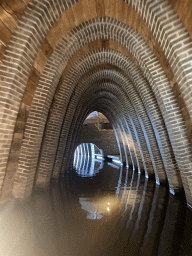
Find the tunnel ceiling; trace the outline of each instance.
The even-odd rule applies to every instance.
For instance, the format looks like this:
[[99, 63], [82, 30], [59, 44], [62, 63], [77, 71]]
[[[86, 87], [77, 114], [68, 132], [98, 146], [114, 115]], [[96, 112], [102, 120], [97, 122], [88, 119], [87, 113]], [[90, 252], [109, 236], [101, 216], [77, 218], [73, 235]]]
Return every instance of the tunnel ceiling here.
[[182, 0], [173, 1], [159, 0], [152, 1], [110, 0], [44, 0], [28, 1], [11, 0], [2, 2], [0, 6], [0, 22], [1, 92], [0, 102], [1, 126], [1, 151], [0, 180], [1, 198], [12, 196], [22, 198], [29, 197], [34, 186], [47, 187], [51, 178], [58, 180], [69, 166], [69, 162], [76, 146], [81, 126], [88, 115], [93, 111], [98, 111], [104, 114], [112, 124], [119, 147], [120, 157], [125, 159], [127, 167], [131, 165], [139, 171], [144, 171], [146, 177], [154, 176], [158, 184], [168, 181], [171, 193], [175, 194], [184, 188], [188, 204], [192, 207], [192, 152], [191, 148], [192, 138], [192, 88], [191, 84], [192, 74], [191, 12], [192, 2], [188, 0], [183, 5]]

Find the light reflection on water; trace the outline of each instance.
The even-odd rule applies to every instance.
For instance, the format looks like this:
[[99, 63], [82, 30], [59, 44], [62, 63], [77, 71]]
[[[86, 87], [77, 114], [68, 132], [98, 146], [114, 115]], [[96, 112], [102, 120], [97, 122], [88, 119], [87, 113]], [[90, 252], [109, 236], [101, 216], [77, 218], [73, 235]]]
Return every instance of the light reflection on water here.
[[81, 143], [76, 149], [74, 153], [73, 167], [76, 171], [79, 176], [84, 177], [92, 177], [96, 175], [103, 167], [103, 162], [104, 164], [103, 157], [103, 151], [97, 147], [97, 146], [91, 143]]
[[176, 198], [169, 194], [166, 187], [157, 186], [153, 180], [148, 180], [143, 176], [129, 169], [113, 168], [105, 163], [102, 169], [93, 177], [82, 177], [74, 170], [69, 170], [63, 181], [58, 184], [52, 184], [47, 191], [35, 191], [29, 202], [19, 202], [17, 199], [12, 201], [0, 209], [0, 239], [1, 243], [0, 250], [0, 255], [20, 256], [33, 255], [38, 256], [45, 255], [94, 256], [101, 255], [105, 256], [128, 255], [191, 255], [192, 246], [190, 242], [192, 237], [191, 230], [191, 212], [187, 210], [183, 198]]
[[80, 161], [76, 163], [73, 164], [73, 168], [74, 168], [79, 176], [84, 177], [92, 177], [96, 175], [103, 167], [104, 161], [102, 160], [98, 160], [91, 157], [86, 156], [82, 158], [84, 159], [81, 163]]

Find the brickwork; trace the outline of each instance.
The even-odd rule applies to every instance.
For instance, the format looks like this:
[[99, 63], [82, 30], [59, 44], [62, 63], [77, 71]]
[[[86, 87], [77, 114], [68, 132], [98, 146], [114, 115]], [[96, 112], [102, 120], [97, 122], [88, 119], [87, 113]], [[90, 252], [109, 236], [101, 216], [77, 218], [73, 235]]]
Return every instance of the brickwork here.
[[[77, 115], [76, 117], [76, 112], [73, 104], [71, 107], [72, 109], [73, 107], [73, 112], [75, 112], [74, 116], [73, 120], [74, 119], [78, 120], [79, 119]], [[118, 137], [118, 141], [122, 141], [120, 135], [121, 137], [120, 133], [117, 132]], [[71, 132], [69, 131], [74, 130], [74, 123], [72, 127], [71, 125], [69, 130], [68, 128], [68, 132]], [[121, 152], [124, 151], [123, 144], [124, 143], [120, 143], [121, 145]], [[83, 108], [80, 108], [80, 113], [84, 113], [84, 112]], [[115, 123], [114, 122], [114, 116], [112, 120], [110, 117], [111, 122]], [[68, 145], [70, 142], [70, 137], [67, 141]], [[65, 127], [65, 130], [67, 126], [68, 127], [67, 123], [64, 127]], [[72, 146], [68, 146], [69, 149], [74, 147], [72, 147]], [[114, 124], [115, 127], [117, 127], [117, 124]], [[87, 97], [85, 98], [89, 98], [89, 97], [86, 93]], [[74, 142], [76, 145], [75, 141], [74, 139]], [[62, 150], [62, 146], [60, 149]], [[66, 160], [68, 157], [66, 156]], [[62, 160], [62, 159], [63, 158], [59, 159]], [[60, 151], [59, 149], [58, 152]], [[76, 124], [75, 126], [77, 126]], [[74, 132], [73, 133], [74, 135]], [[66, 138], [65, 139], [66, 141]], [[66, 152], [65, 154], [66, 155]]]
[[[116, 128], [116, 132], [117, 134], [119, 139], [119, 143], [121, 147], [122, 157], [123, 161], [127, 161], [127, 165], [133, 164], [133, 168], [136, 167], [140, 170], [140, 169], [144, 169], [143, 168], [142, 162], [139, 163], [138, 159], [140, 154], [139, 150], [134, 152], [133, 147], [138, 145], [136, 144], [132, 144], [132, 140], [130, 137], [130, 132], [128, 138], [128, 129], [126, 129], [126, 124], [128, 123], [124, 120], [123, 122], [123, 118], [122, 113], [123, 107], [119, 108], [119, 112], [118, 110], [113, 103], [109, 100], [110, 103], [107, 103], [111, 106], [108, 109], [108, 111], [105, 111], [105, 114], [110, 115], [107, 113], [112, 111], [110, 110], [113, 109], [113, 113], [115, 111], [116, 115], [115, 113], [116, 118], [118, 116], [117, 122], [116, 126], [115, 124], [113, 125], [119, 129], [117, 130]], [[114, 114], [111, 114], [112, 117], [108, 117], [112, 120], [114, 120], [115, 119]], [[116, 102], [117, 104], [118, 100], [116, 97]], [[146, 169], [146, 172], [150, 170], [148, 169], [150, 168]], [[106, 107], [102, 109], [103, 112]], [[83, 111], [83, 108], [81, 108], [81, 111]], [[126, 147], [122, 147], [125, 145], [126, 145]], [[149, 163], [147, 163], [148, 165], [149, 168]], [[88, 96], [87, 93], [86, 96]], [[154, 171], [152, 170], [151, 170], [152, 172]], [[105, 100], [106, 102], [106, 97]], [[120, 131], [122, 132], [117, 132]], [[134, 155], [135, 152], [135, 157]], [[127, 157], [128, 159], [125, 158]]]
[[[150, 158], [149, 155], [144, 157], [146, 157], [146, 159], [149, 159], [146, 161], [149, 161]], [[143, 152], [145, 152], [145, 148], [147, 150], [146, 148], [148, 147], [146, 146], [144, 147], [143, 148]], [[142, 139], [142, 142], [143, 140], [142, 147], [145, 143], [143, 139]], [[87, 87], [90, 87], [90, 84], [88, 84]], [[128, 106], [131, 108], [132, 110], [132, 106]], [[140, 135], [141, 137], [142, 138], [144, 137], [141, 135]], [[120, 97], [124, 97], [121, 95], [121, 96], [119, 95]], [[89, 80], [93, 82], [92, 83], [95, 81]], [[82, 88], [82, 86], [79, 87]], [[123, 107], [120, 108], [123, 109]], [[73, 105], [75, 105], [74, 103]], [[115, 87], [114, 86], [114, 88], [115, 88]], [[133, 112], [134, 112], [134, 111], [133, 110]], [[135, 115], [135, 114], [134, 113], [134, 115]], [[129, 121], [129, 123], [130, 123], [130, 122]], [[139, 129], [138, 128], [138, 130], [139, 130]], [[137, 152], [137, 154], [138, 154], [138, 153]]]
[[[106, 114], [108, 119], [109, 119], [113, 126], [114, 134], [115, 132], [116, 139], [119, 149], [120, 159], [123, 160], [123, 154], [127, 154], [125, 146], [122, 140], [122, 132], [120, 127], [121, 126], [117, 124], [119, 123], [115, 121], [115, 117], [114, 113], [111, 112], [111, 103], [110, 106], [106, 108], [106, 106], [104, 107], [102, 107], [102, 111]], [[63, 163], [61, 172], [62, 172], [63, 174], [67, 167], [66, 166], [67, 162], [69, 162], [69, 159], [72, 159], [72, 152], [71, 148], [75, 149], [77, 143], [75, 139], [74, 140], [73, 135], [74, 134], [78, 134], [79, 132], [78, 130], [73, 132], [73, 134], [70, 131], [71, 129], [69, 131], [69, 132], [65, 150], [63, 158]], [[97, 101], [101, 106], [103, 102], [103, 99], [101, 103], [97, 98]], [[81, 108], [81, 112], [84, 112], [85, 109], [84, 106]], [[76, 119], [77, 123], [79, 121], [77, 117]], [[92, 100], [96, 99], [93, 96]], [[93, 110], [95, 107], [97, 106], [93, 106]], [[105, 112], [105, 108], [106, 110]], [[80, 127], [79, 125], [78, 127]], [[86, 98], [87, 100], [87, 97]]]
[[[70, 81], [71, 84], [75, 84], [74, 80], [71, 77], [66, 79], [69, 81]], [[164, 141], [164, 147], [167, 152], [167, 142], [166, 145]], [[56, 140], [53, 136], [53, 138], [49, 138], [50, 140], [52, 139], [52, 141], [57, 141], [57, 138]], [[167, 159], [167, 162], [170, 164], [171, 164], [171, 156], [168, 161]], [[168, 167], [173, 171], [176, 168], [173, 168], [174, 166], [171, 167], [171, 166]], [[58, 128], [58, 125], [55, 125], [55, 130], [59, 129]], [[47, 146], [47, 148], [51, 148], [52, 145], [50, 144], [51, 145]], [[47, 164], [47, 160], [48, 161], [45, 157], [45, 164]], [[128, 69], [126, 70], [130, 70], [130, 66], [126, 68]], [[64, 96], [60, 96], [60, 99], [64, 98], [62, 97]], [[68, 87], [65, 83], [65, 88]], [[60, 107], [61, 111], [63, 108], [64, 107]], [[53, 152], [49, 155], [54, 155]], [[51, 127], [51, 132], [53, 128], [54, 127]], [[162, 133], [161, 131], [161, 136], [159, 137], [162, 137]], [[76, 72], [71, 72], [72, 74]], [[147, 94], [149, 98], [149, 93]], [[149, 102], [149, 100], [147, 101], [146, 99], [146, 102]], [[107, 72], [105, 75], [107, 76]], [[52, 163], [51, 159], [50, 162]], [[155, 115], [152, 116], [155, 117]], [[57, 119], [60, 120], [60, 118]], [[80, 66], [83, 64], [79, 65]], [[75, 68], [78, 69], [80, 68]], [[57, 114], [58, 116], [58, 111]], [[55, 122], [55, 117], [54, 120]], [[179, 178], [178, 174], [177, 175]], [[95, 62], [94, 64], [96, 64]], [[130, 73], [132, 73], [131, 71]], [[148, 97], [147, 99], [149, 99]], [[125, 67], [125, 64], [124, 65]]]
[[26, 9], [30, 1], [31, 0], [22, 1], [18, 0], [12, 1], [1, 0], [0, 11], [0, 28], [1, 32], [0, 53], [0, 60], [2, 60], [3, 56], [4, 56], [6, 47], [8, 44], [11, 38], [12, 33], [13, 33], [17, 26], [19, 21], [21, 18], [25, 9]]
[[[149, 59], [150, 54], [154, 64], [153, 67], [155, 66], [156, 68], [156, 76], [158, 76], [160, 81], [160, 78], [163, 82], [164, 81], [165, 86], [169, 92], [170, 96], [172, 93], [169, 86], [165, 76], [163, 75], [162, 70], [152, 53], [150, 53], [150, 49], [146, 46], [144, 40], [143, 42], [141, 38], [139, 39], [139, 38], [138, 34], [137, 37], [134, 31], [133, 31], [129, 28], [126, 29], [128, 30], [122, 29], [121, 29], [120, 25], [118, 28], [119, 21], [117, 24], [113, 23], [111, 25], [108, 29], [107, 33], [110, 39], [116, 40], [120, 43], [122, 44], [124, 43], [126, 48], [130, 50], [131, 52], [133, 51], [134, 56], [140, 64], [143, 71], [147, 76], [150, 83], [157, 99], [158, 100], [161, 98], [158, 95], [159, 91], [153, 89], [155, 85], [157, 87], [158, 83], [151, 77], [152, 73], [150, 67], [151, 66], [146, 64], [149, 64], [145, 60], [145, 58]], [[102, 22], [103, 26], [103, 32], [104, 34], [100, 33], [101, 38], [103, 36], [105, 37], [105, 32], [104, 25], [109, 23], [112, 19], [98, 19], [98, 20], [94, 20], [87, 25], [85, 29], [89, 31], [89, 35], [93, 33], [93, 39], [97, 39], [95, 37], [94, 27], [96, 29], [94, 22], [98, 22], [99, 20]], [[70, 47], [71, 51], [75, 51], [75, 41], [73, 41], [78, 39], [77, 33], [78, 35], [79, 33], [79, 39], [85, 37], [86, 33], [81, 32], [81, 30], [78, 31], [74, 30], [76, 31], [76, 35], [74, 39], [72, 39], [70, 35], [67, 36], [68, 40], [64, 39], [64, 43], [68, 45], [68, 50]], [[169, 113], [162, 110], [164, 109], [166, 99], [164, 96], [164, 105], [160, 102], [158, 102], [161, 110], [162, 114]], [[127, 45], [127, 40], [125, 40], [125, 39], [128, 36], [132, 39], [128, 41], [131, 43]], [[81, 44], [81, 47], [83, 43], [87, 43], [88, 38], [84, 38], [84, 40]], [[114, 31], [119, 35], [117, 39], [113, 35]], [[175, 107], [175, 112], [178, 117], [179, 114], [177, 109], [179, 108]], [[136, 37], [137, 39], [137, 43], [133, 45], [133, 39], [134, 41]], [[141, 49], [143, 46], [142, 53], [142, 58], [137, 53], [141, 53]], [[168, 131], [174, 129], [169, 128], [169, 125], [166, 125], [168, 129]], [[72, 47], [69, 43], [68, 41], [72, 42], [73, 44], [73, 49]], [[173, 95], [172, 100], [175, 105], [176, 105], [176, 102], [174, 103], [174, 97]], [[121, 34], [124, 38], [125, 42], [121, 38]], [[136, 46], [140, 48], [137, 52], [136, 47]], [[170, 138], [172, 134], [172, 132], [171, 131], [169, 134]], [[101, 28], [97, 27], [97, 29], [101, 31]], [[114, 28], [114, 26], [117, 26], [116, 31]], [[92, 32], [91, 26], [93, 26], [93, 31]], [[138, 39], [140, 42], [138, 45]], [[66, 51], [66, 47], [62, 47], [65, 49]], [[171, 120], [167, 120], [169, 124], [169, 122]], [[185, 136], [182, 138], [186, 138], [186, 134]], [[173, 141], [174, 144], [177, 141]], [[134, 34], [135, 37], [131, 36]], [[181, 117], [178, 119], [182, 120]], [[110, 30], [111, 32], [113, 34], [110, 34]], [[164, 115], [164, 120], [166, 120]], [[186, 146], [188, 146], [186, 142]], [[181, 156], [179, 153], [179, 157]], [[181, 134], [180, 131], [179, 134]], [[65, 59], [66, 61], [66, 56]], [[55, 62], [55, 57], [54, 60]], [[92, 24], [93, 21], [93, 25]]]
[[192, 26], [191, 22], [192, 16], [192, 11], [191, 6], [192, 8], [192, 4], [191, 0], [187, 0], [184, 2], [181, 0], [176, 0], [178, 1], [173, 0], [169, 0], [169, 2], [173, 7], [180, 19], [183, 23], [191, 38], [192, 38]]
[[[149, 101], [145, 100], [145, 95], [146, 97], [150, 94], [145, 94], [145, 92], [141, 94], [140, 94], [144, 101], [147, 105], [148, 113], [149, 117], [154, 117], [152, 118], [151, 118], [151, 122], [153, 125], [154, 123], [153, 128], [156, 135], [156, 138], [160, 138], [157, 141], [162, 155], [164, 160], [164, 164], [167, 169], [167, 173], [176, 168], [178, 173], [178, 170], [174, 163], [172, 166], [168, 166], [172, 162], [172, 158], [173, 154], [170, 146], [168, 147], [169, 142], [168, 135], [166, 135], [166, 131], [162, 129], [163, 125], [160, 127], [156, 128], [155, 121], [154, 121], [157, 117], [157, 113], [153, 113], [155, 102], [153, 104], [153, 108], [150, 106]], [[137, 109], [137, 107], [139, 105], [140, 109], [141, 108], [143, 104], [135, 91], [134, 86], [133, 88], [131, 83], [127, 86], [125, 85], [128, 81], [127, 78], [123, 79], [122, 75], [118, 74], [116, 71], [112, 71], [106, 70], [102, 72], [100, 71], [97, 75], [97, 77], [101, 79], [103, 78], [112, 79], [119, 82], [119, 84], [124, 85], [128, 93], [133, 100], [135, 108]], [[142, 112], [138, 111], [137, 111], [142, 117], [143, 113], [145, 116], [145, 111], [143, 108]], [[166, 137], [166, 141], [165, 142], [165, 137], [163, 142], [163, 140], [163, 135], [164, 133]], [[130, 65], [129, 67], [130, 73], [134, 74], [134, 72], [130, 70]], [[147, 121], [148, 115], [145, 119], [144, 117], [145, 122]], [[156, 131], [156, 129], [161, 129], [161, 131]], [[132, 88], [132, 92], [130, 91], [130, 87]], [[145, 123], [145, 127], [149, 126]], [[163, 119], [159, 117], [158, 120], [159, 120]], [[168, 151], [170, 147], [170, 154]], [[167, 153], [171, 155], [168, 157]], [[150, 134], [150, 137], [154, 135]], [[137, 85], [136, 81], [134, 84]], [[143, 83], [142, 86], [144, 88]], [[165, 157], [165, 153], [166, 151], [166, 155]], [[138, 105], [137, 104], [135, 103], [139, 103]], [[160, 169], [160, 167], [157, 168]], [[146, 85], [145, 88], [146, 90]]]
[[[118, 110], [116, 106], [118, 102], [119, 109], [121, 109], [122, 110], [115, 115], [116, 116], [118, 116], [120, 118], [119, 121], [116, 122], [119, 123], [118, 128], [118, 130], [121, 130], [121, 134], [123, 134], [122, 130], [123, 126], [125, 127], [127, 126], [124, 124], [125, 123], [121, 121], [122, 119], [121, 115], [122, 115], [121, 111], [123, 110], [123, 105], [119, 102], [118, 98], [123, 98], [123, 96], [121, 95], [119, 95], [119, 97], [115, 98], [114, 103], [109, 106], [111, 106], [110, 108], [114, 110], [112, 111], [118, 111]], [[85, 98], [86, 99], [93, 98], [83, 92], [82, 95], [86, 95]], [[115, 90], [115, 86], [110, 85], [112, 86], [109, 87], [113, 87], [113, 91], [116, 91], [116, 95], [118, 95], [119, 93], [119, 92]], [[147, 153], [144, 151], [147, 150], [147, 146], [146, 149], [142, 148], [142, 150], [143, 154]], [[127, 150], [123, 148], [122, 149], [121, 151], [125, 151], [125, 155], [127, 151]], [[99, 85], [98, 85], [94, 87], [99, 89], [98, 90], [100, 89]], [[147, 171], [146, 169], [146, 172], [150, 172], [149, 167]], [[113, 115], [113, 119], [112, 117], [111, 120], [116, 119]], [[124, 143], [121, 143], [122, 145], [127, 143], [126, 142], [125, 140]], [[132, 107], [130, 104], [129, 106], [130, 110]], [[145, 161], [149, 161], [150, 157], [147, 158], [149, 159]], [[113, 97], [111, 93], [111, 95], [111, 100]], [[74, 108], [75, 108], [73, 103], [72, 106]], [[120, 138], [120, 141], [122, 141], [122, 138]], [[126, 132], [125, 132], [125, 135], [128, 133]], [[83, 111], [83, 108], [80, 110]], [[103, 86], [102, 91], [104, 88]], [[134, 113], [131, 114], [134, 115]], [[123, 124], [122, 126], [122, 122]], [[134, 118], [135, 120], [135, 117]], [[136, 120], [135, 121], [136, 123]], [[143, 144], [142, 145], [143, 147]], [[138, 152], [137, 153], [138, 155]]]
[[91, 124], [83, 125], [82, 127], [79, 134], [80, 134], [79, 139], [77, 143], [79, 144], [84, 143], [92, 143], [96, 145], [101, 149], [103, 150], [104, 156], [111, 155], [119, 155], [119, 152], [115, 136], [113, 130], [99, 130], [96, 125], [89, 123]]
[[[55, 129], [55, 133], [58, 129], [59, 121], [62, 119], [59, 115], [59, 114], [58, 110], [57, 111], [57, 113], [56, 111], [54, 117], [52, 117], [52, 120], [54, 120], [55, 126], [54, 131]], [[58, 141], [57, 140], [55, 137], [49, 136], [49, 141], [52, 141], [52, 143], [47, 145], [47, 149], [48, 148], [53, 151], [48, 155], [54, 155], [53, 146], [54, 141]], [[64, 106], [60, 107], [58, 102], [60, 101], [61, 102], [60, 98], [61, 99], [63, 99], [64, 95], [62, 95], [62, 94], [58, 96], [58, 100], [56, 104], [58, 107], [56, 109], [61, 109], [60, 110], [60, 116], [61, 114], [63, 110], [64, 108], [65, 110]], [[75, 85], [75, 80], [70, 77], [66, 79], [68, 80], [66, 81], [70, 81], [71, 87], [73, 86], [71, 85]], [[43, 160], [45, 163], [46, 165], [49, 161], [51, 165], [53, 161], [49, 158], [49, 160], [46, 158], [47, 159]], [[50, 132], [53, 132], [53, 127], [52, 123], [54, 122], [51, 122]], [[68, 87], [70, 87], [65, 84], [64, 83], [64, 88]], [[60, 148], [64, 148], [62, 143], [62, 147]], [[65, 100], [65, 104], [67, 104], [66, 102]], [[66, 125], [65, 123], [65, 127], [66, 129]], [[72, 72], [71, 72], [72, 74], [74, 73]], [[71, 113], [70, 116], [72, 116]], [[81, 66], [83, 65], [78, 65]], [[53, 112], [52, 110], [52, 112], [51, 115]], [[56, 122], [57, 119], [57, 124]], [[45, 152], [46, 154], [46, 149]], [[44, 171], [44, 166], [43, 169]]]
[[[191, 56], [192, 50], [190, 26], [189, 21], [191, 14], [188, 10], [189, 4], [188, 0], [181, 7], [181, 1], [163, 0], [147, 1], [117, 0], [78, 0], [41, 0], [23, 1], [15, 0], [10, 2], [2, 1], [0, 8], [0, 36], [1, 40], [0, 57], [1, 63], [0, 72], [1, 80], [0, 117], [1, 122], [0, 137], [0, 150], [1, 154], [0, 171], [0, 188], [4, 194], [11, 192], [13, 179], [16, 171], [13, 195], [22, 198], [30, 195], [36, 174], [37, 184], [49, 184], [51, 176], [56, 177], [66, 169], [68, 156], [70, 158], [75, 147], [82, 123], [87, 114], [96, 109], [101, 111], [110, 119], [117, 136], [121, 155], [127, 161], [145, 169], [146, 174], [155, 173], [157, 181], [165, 179], [165, 171], [172, 190], [180, 189], [183, 183], [188, 203], [192, 206], [192, 153], [191, 146], [192, 116], [191, 83], [192, 61]], [[103, 46], [105, 50], [93, 51]]]
[[[24, 90], [26, 86], [31, 69], [39, 48], [51, 26], [50, 17], [53, 23], [58, 18], [60, 13], [68, 8], [77, 1], [60, 1], [62, 5], [58, 6], [59, 10], [56, 14], [54, 0], [51, 7], [47, 1], [34, 1], [29, 4], [25, 14], [14, 31], [14, 33], [10, 40], [6, 40], [6, 45], [9, 41], [9, 44], [6, 50], [6, 54], [2, 61], [0, 70], [1, 80], [1, 110], [0, 115], [3, 120], [1, 123], [0, 140], [1, 157], [0, 176], [0, 189], [2, 186], [11, 143], [17, 115], [23, 94]], [[48, 17], [45, 11], [49, 13]]]
[[145, 1], [145, 3], [141, 0], [137, 1], [127, 0], [123, 0], [132, 6], [139, 14], [148, 26], [161, 47], [171, 67], [178, 84], [191, 118], [192, 120], [192, 102], [191, 97], [192, 87], [191, 83], [192, 61], [191, 52], [192, 54], [192, 43], [186, 30], [183, 24], [179, 20], [177, 15], [170, 5], [168, 1], [156, 0], [152, 2], [150, 1]]
[[[168, 66], [165, 59], [161, 60], [163, 56], [160, 47], [156, 44], [154, 40], [150, 34], [150, 31], [135, 11], [127, 4], [122, 6], [123, 1], [119, 0], [116, 5], [119, 6], [115, 12], [110, 8], [108, 1], [105, 1], [105, 15], [117, 18], [119, 20], [121, 20], [130, 26], [134, 28], [137, 32], [141, 34], [145, 41], [149, 41], [149, 45], [155, 53], [157, 57], [158, 54], [158, 59], [161, 61], [162, 65], [166, 67], [165, 71], [170, 80], [174, 85], [173, 89], [174, 89], [183, 112], [183, 115], [186, 121], [186, 125], [191, 133], [191, 123], [188, 119], [188, 115], [185, 108], [185, 104], [182, 99], [180, 92], [179, 93], [175, 82], [173, 83], [172, 80], [174, 80], [170, 75], [172, 72]], [[47, 42], [53, 46], [54, 45], [51, 39], [57, 39], [57, 42], [67, 30], [72, 28], [79, 23], [74, 23], [71, 18], [70, 23], [74, 25], [68, 25], [63, 26], [62, 23], [68, 24], [68, 20], [63, 13], [61, 19], [59, 19], [57, 24], [51, 29], [50, 34]], [[94, 9], [96, 5], [93, 0], [88, 3], [78, 3], [78, 6], [76, 8], [72, 8], [73, 16], [75, 16], [75, 10], [80, 8], [83, 12], [83, 16], [87, 18], [93, 18], [96, 13]], [[82, 22], [77, 14], [76, 21]], [[182, 6], [182, 9], [186, 9], [187, 4]], [[44, 43], [41, 48], [44, 53]], [[41, 53], [38, 59], [42, 58], [42, 53]], [[39, 68], [42, 61], [41, 63], [37, 63]], [[61, 30], [56, 29], [57, 26]], [[128, 13], [131, 15], [127, 16], [127, 14]], [[90, 11], [92, 7], [91, 12]]]
[[[121, 0], [105, 0], [103, 4], [104, 4], [105, 8], [101, 10], [105, 12], [105, 16], [109, 17], [114, 18], [128, 25], [138, 32], [142, 36], [149, 46], [154, 53], [161, 64], [170, 82], [170, 84], [175, 95], [180, 108], [181, 108], [182, 114], [185, 121], [185, 124], [188, 130], [190, 138], [192, 137], [192, 126], [190, 117], [182, 95], [172, 71], [166, 58], [160, 46], [147, 26], [145, 22], [134, 9], [130, 5], [126, 4]], [[54, 47], [60, 39], [65, 35], [66, 31], [71, 29], [75, 27], [78, 23], [78, 21], [80, 25], [82, 19], [77, 15], [75, 22], [70, 19], [70, 25], [68, 19], [64, 13], [60, 21], [59, 20], [57, 25], [51, 31], [48, 39]], [[76, 7], [81, 9], [82, 13], [81, 17], [89, 19], [95, 18], [97, 16], [95, 0], [91, 0], [85, 4], [83, 0], [80, 4]], [[185, 4], [175, 4], [178, 15], [182, 9], [182, 16], [184, 12], [189, 14], [186, 20], [190, 20], [191, 15], [188, 9], [189, 2], [185, 0]], [[176, 15], [173, 20], [178, 23], [179, 23], [178, 17]], [[190, 22], [185, 22], [185, 24], [190, 26]], [[63, 22], [65, 22], [66, 26], [62, 26]], [[75, 17], [75, 10], [73, 10], [73, 14]], [[114, 5], [116, 6], [116, 8], [110, 7]], [[107, 44], [102, 44], [103, 47]], [[102, 47], [98, 45], [97, 48]], [[117, 46], [115, 50], [119, 49]], [[182, 5], [182, 8], [179, 7]], [[97, 45], [97, 43], [94, 44]]]

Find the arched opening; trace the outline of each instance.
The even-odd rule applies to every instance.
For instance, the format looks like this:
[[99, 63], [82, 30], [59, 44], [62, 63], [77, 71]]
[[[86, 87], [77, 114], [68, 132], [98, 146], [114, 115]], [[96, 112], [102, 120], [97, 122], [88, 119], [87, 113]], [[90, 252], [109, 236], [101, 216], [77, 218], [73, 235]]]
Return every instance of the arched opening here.
[[118, 137], [116, 137], [113, 128], [112, 124], [109, 121], [103, 114], [97, 111], [94, 111], [87, 116], [82, 125], [79, 136], [79, 140], [78, 143], [91, 143], [95, 144], [98, 148], [102, 149], [104, 157], [106, 157], [109, 155], [119, 156], [119, 150], [117, 141]]
[[[0, 6], [0, 184], [0, 203], [4, 203], [0, 220], [3, 229], [0, 239], [4, 244], [0, 249], [1, 255], [28, 255], [30, 250], [32, 255], [154, 255], [158, 254], [173, 255], [187, 255], [191, 250], [190, 239], [191, 235], [192, 181], [192, 103], [191, 99], [192, 49], [191, 0], [182, 1], [164, 0], [146, 1], [114, 0], [2, 0]], [[24, 232], [18, 233], [17, 221]], [[33, 244], [29, 250], [29, 241]], [[9, 238], [11, 231], [13, 235]]]

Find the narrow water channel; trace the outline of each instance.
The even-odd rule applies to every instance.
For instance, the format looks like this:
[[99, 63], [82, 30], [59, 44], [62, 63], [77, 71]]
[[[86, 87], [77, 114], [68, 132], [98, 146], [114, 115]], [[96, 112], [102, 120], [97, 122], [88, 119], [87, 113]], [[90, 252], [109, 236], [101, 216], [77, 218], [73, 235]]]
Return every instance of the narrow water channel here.
[[62, 181], [58, 184], [54, 183], [45, 191], [35, 191], [30, 199], [26, 202], [22, 202], [18, 200], [13, 200], [0, 207], [0, 255], [7, 256], [44, 256], [51, 255], [58, 256], [62, 255], [71, 256], [90, 256], [143, 255], [145, 256], [150, 255], [192, 255], [192, 212], [186, 207], [186, 203], [183, 197], [175, 197], [169, 194], [167, 186], [157, 186], [153, 180], [147, 180], [144, 176], [125, 168], [124, 169], [104, 163], [101, 169], [93, 175], [80, 175], [81, 172], [73, 169], [68, 171]]

